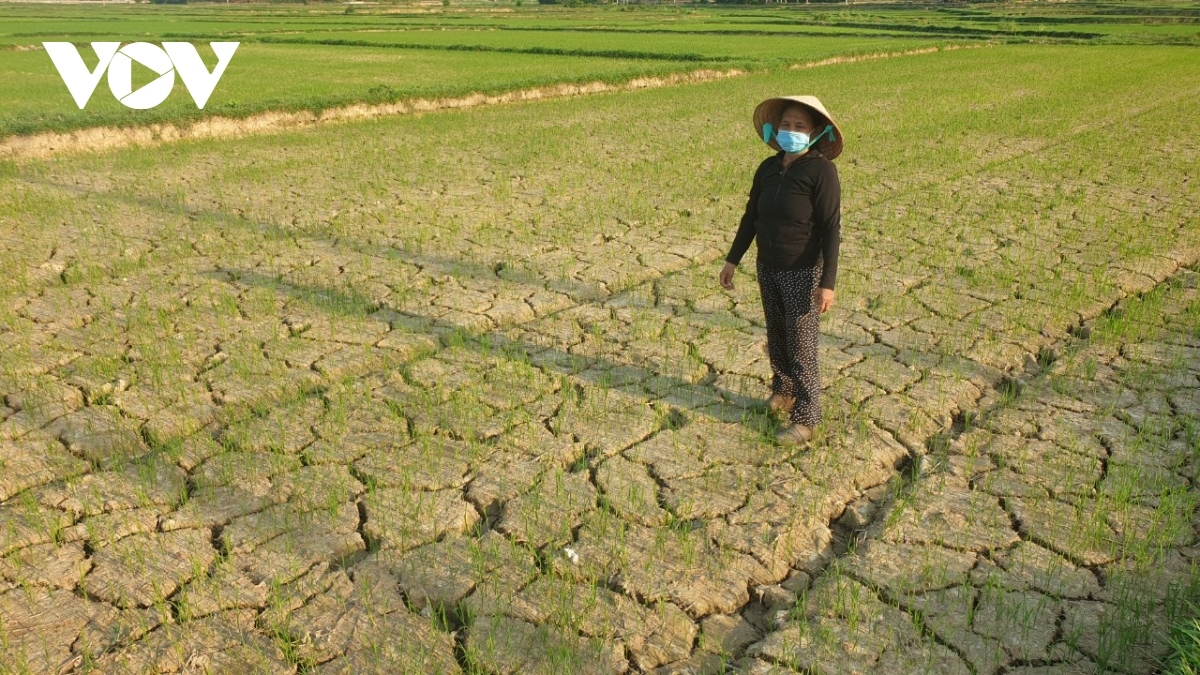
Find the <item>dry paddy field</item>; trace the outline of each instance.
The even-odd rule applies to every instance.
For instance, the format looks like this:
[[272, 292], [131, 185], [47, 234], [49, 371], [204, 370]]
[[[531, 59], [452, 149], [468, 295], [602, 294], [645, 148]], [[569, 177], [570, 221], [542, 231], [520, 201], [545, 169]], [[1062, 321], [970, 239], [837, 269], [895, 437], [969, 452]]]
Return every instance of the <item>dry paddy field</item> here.
[[[1151, 672], [1167, 650], [1167, 631], [1200, 595], [1196, 508], [1200, 453], [1200, 205], [1199, 52], [1187, 47], [990, 45], [624, 91], [372, 119], [228, 140], [212, 139], [0, 163], [0, 671], [7, 673], [918, 673], [1030, 675]], [[770, 442], [778, 423], [762, 410], [769, 374], [751, 252], [728, 293], [715, 280], [764, 149], [749, 124], [752, 107], [766, 95], [817, 92], [844, 126], [842, 259], [836, 307], [821, 319], [825, 421], [810, 447], [793, 451]]]

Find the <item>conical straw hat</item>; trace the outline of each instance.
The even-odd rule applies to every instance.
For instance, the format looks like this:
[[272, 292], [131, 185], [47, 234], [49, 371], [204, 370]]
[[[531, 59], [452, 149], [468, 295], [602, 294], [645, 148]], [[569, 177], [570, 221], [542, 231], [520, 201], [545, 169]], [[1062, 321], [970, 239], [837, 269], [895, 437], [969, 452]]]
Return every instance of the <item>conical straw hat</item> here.
[[[769, 122], [777, 132], [781, 114], [785, 107], [794, 102], [800, 103], [810, 108], [810, 112], [814, 112], [814, 123], [818, 126], [814, 136], [823, 128], [824, 123], [821, 118], [833, 125], [836, 139], [831, 141], [828, 134], [824, 136], [813, 146], [830, 160], [835, 158], [842, 152], [844, 139], [841, 129], [816, 96], [800, 95], [796, 96], [773, 97], [765, 100], [756, 107], [753, 118], [758, 138], [763, 139], [763, 125]], [[773, 133], [767, 144], [777, 151], [783, 150], [776, 141]]]

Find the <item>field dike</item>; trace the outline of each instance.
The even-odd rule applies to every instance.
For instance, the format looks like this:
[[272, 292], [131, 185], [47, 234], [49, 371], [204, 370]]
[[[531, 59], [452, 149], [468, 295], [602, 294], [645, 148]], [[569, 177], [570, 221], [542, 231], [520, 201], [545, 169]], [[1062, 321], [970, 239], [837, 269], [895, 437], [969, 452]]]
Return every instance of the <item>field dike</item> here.
[[[354, 104], [327, 109], [319, 113], [308, 111], [274, 111], [238, 118], [216, 116], [185, 125], [155, 124], [142, 127], [97, 127], [63, 133], [51, 132], [29, 136], [10, 137], [0, 142], [0, 158], [22, 158], [39, 159], [65, 153], [106, 151], [126, 147], [146, 147], [183, 140], [211, 138], [234, 138], [251, 134], [279, 133], [314, 125], [359, 120], [392, 115], [408, 114], [620, 91], [629, 91], [711, 81], [744, 75], [749, 71], [733, 68], [728, 70], [702, 69], [662, 76], [638, 77], [622, 83], [593, 82], [580, 84], [566, 83], [518, 90], [497, 94], [474, 94], [458, 97], [405, 100], [382, 104]], [[959, 44], [939, 47], [831, 58], [791, 66], [791, 68], [808, 68], [931, 53], [962, 48]]]

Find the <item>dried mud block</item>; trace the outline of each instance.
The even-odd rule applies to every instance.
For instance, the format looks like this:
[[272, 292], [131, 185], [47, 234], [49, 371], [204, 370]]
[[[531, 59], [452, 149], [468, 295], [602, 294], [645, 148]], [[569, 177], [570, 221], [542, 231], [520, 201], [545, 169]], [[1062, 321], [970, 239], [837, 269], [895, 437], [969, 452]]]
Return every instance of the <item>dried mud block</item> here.
[[712, 656], [694, 658], [689, 662], [683, 662], [679, 665], [674, 667], [665, 666], [655, 671], [655, 675], [714, 675], [726, 673], [734, 673], [738, 675], [800, 675], [800, 672], [789, 667], [757, 658], [741, 658], [729, 665], [724, 658]]
[[925, 440], [942, 430], [941, 426], [921, 408], [919, 404], [906, 396], [897, 394], [890, 396], [873, 398], [866, 405], [866, 412], [876, 424], [889, 431], [906, 447], [915, 454], [922, 454], [926, 452]]
[[261, 512], [236, 519], [221, 531], [222, 542], [231, 551], [230, 562], [248, 574], [255, 583], [266, 580], [284, 582], [293, 580], [318, 563], [341, 564], [365, 549], [366, 545], [359, 533], [360, 515], [358, 506], [351, 501], [330, 509], [304, 510], [289, 502], [270, 507]]
[[[828, 487], [849, 488], [861, 491], [886, 483], [894, 477], [899, 466], [912, 455], [893, 435], [869, 422], [862, 426], [856, 425], [830, 438], [828, 446], [817, 453], [810, 453], [800, 459], [798, 465], [816, 480], [820, 476]], [[813, 467], [813, 463], [823, 463], [821, 468]]]
[[460, 362], [446, 358], [438, 358], [443, 354], [438, 354], [409, 364], [406, 373], [406, 379], [418, 387], [436, 391], [448, 391], [468, 388], [478, 383], [479, 370], [470, 361]]
[[500, 613], [538, 625], [547, 623], [579, 631], [583, 636], [623, 642], [635, 665], [642, 670], [648, 670], [668, 662], [685, 658], [690, 654], [697, 631], [696, 625], [686, 614], [669, 602], [646, 607], [631, 599], [594, 584], [577, 584], [556, 577], [542, 576], [521, 590], [514, 605], [498, 607]]
[[335, 431], [327, 428], [320, 431], [323, 436], [304, 448], [302, 455], [308, 464], [350, 464], [376, 450], [382, 450], [407, 442], [408, 437], [407, 429], [395, 428], [385, 432], [359, 431], [355, 432]]
[[883, 675], [906, 675], [917, 673], [928, 675], [971, 675], [971, 670], [967, 663], [953, 651], [947, 647], [930, 640], [924, 640], [918, 645], [907, 645], [899, 648], [891, 647], [883, 652], [876, 663], [873, 672]]
[[307, 603], [293, 611], [277, 629], [293, 636], [298, 657], [322, 664], [317, 673], [350, 673], [371, 672], [460, 673], [454, 655], [454, 639], [450, 634], [435, 630], [430, 621], [412, 614], [402, 607], [398, 609], [388, 603], [378, 603], [374, 597], [345, 578], [344, 573], [330, 588], [312, 597]]
[[1047, 488], [1033, 483], [1027, 476], [1006, 468], [1002, 468], [985, 473], [976, 479], [974, 483], [976, 490], [1000, 497], [1047, 498], [1051, 495]]
[[1051, 597], [1032, 591], [1011, 591], [993, 588], [985, 588], [981, 592], [973, 613], [972, 628], [977, 634], [999, 641], [1014, 660], [1029, 661], [1045, 660], [1049, 656], [1047, 650], [1056, 633], [1058, 617], [1060, 613], [1060, 603]]
[[750, 492], [744, 504], [725, 519], [732, 524], [757, 523], [784, 523], [809, 513], [807, 505], [798, 503], [797, 497], [802, 494], [813, 492], [820, 492], [803, 473], [790, 463], [782, 463], [775, 466], [760, 468], [756, 477], [758, 487]]
[[1094, 495], [1094, 486], [1101, 477], [1104, 468], [1100, 457], [1082, 455], [1067, 451], [1049, 442], [1012, 436], [997, 436], [981, 449], [993, 457], [1000, 466], [1008, 468], [1020, 474], [1022, 482], [1043, 487], [1056, 495], [1069, 494], [1083, 496]]
[[1038, 421], [1032, 419], [1028, 413], [1012, 408], [1003, 408], [990, 414], [984, 423], [985, 428], [998, 435], [1022, 436], [1028, 438], [1038, 437], [1039, 427]]
[[1075, 655], [1077, 659], [1069, 663], [1061, 663], [1045, 666], [1029, 666], [1009, 668], [1005, 671], [1008, 675], [1092, 675], [1098, 671], [1096, 664], [1082, 657]]
[[[1106, 663], [1109, 669], [1135, 673], [1157, 672], [1169, 649], [1167, 639], [1170, 622], [1160, 611], [1127, 602], [1125, 608], [1103, 602], [1081, 601], [1064, 601], [1061, 639], [1072, 651], [1077, 650], [1098, 663]], [[1137, 611], [1130, 611], [1131, 607], [1137, 607]]]
[[[279, 401], [290, 386], [295, 387], [301, 383], [289, 383], [284, 376], [283, 364], [253, 363], [243, 365], [247, 372], [237, 373], [228, 368], [228, 361], [201, 376], [211, 391], [214, 402], [225, 408], [240, 409], [249, 409], [254, 406]], [[312, 371], [303, 371], [309, 378], [313, 376]]]
[[542, 474], [551, 466], [541, 459], [522, 455], [507, 454], [482, 464], [476, 468], [466, 488], [467, 499], [481, 512], [491, 519], [498, 517], [505, 503], [530, 490], [537, 484]]
[[[134, 638], [158, 625], [158, 620], [152, 615], [125, 614], [104, 603], [87, 601], [69, 591], [31, 587], [27, 589], [16, 589], [0, 594], [0, 633], [4, 634], [0, 646], [0, 663], [16, 672], [51, 673], [63, 672], [78, 664], [80, 659], [73, 649], [79, 646], [86, 646], [99, 652], [117, 639]], [[102, 631], [112, 637], [102, 636]]]
[[646, 441], [635, 445], [624, 453], [627, 458], [648, 465], [656, 477], [664, 480], [694, 478], [703, 474], [707, 468], [717, 465], [740, 464], [760, 465], [777, 462], [779, 455], [779, 449], [761, 441], [757, 435], [742, 423], [730, 423], [696, 417], [691, 419], [681, 428], [662, 431]]
[[970, 621], [972, 608], [979, 594], [974, 587], [962, 585], [914, 596], [908, 599], [906, 605], [909, 609], [921, 612], [926, 627], [933, 632], [940, 642], [954, 648], [973, 668], [975, 673], [993, 675], [1010, 659], [1000, 640], [984, 637], [971, 630]]
[[125, 648], [102, 656], [96, 660], [96, 671], [114, 675], [142, 675], [148, 672], [170, 673], [175, 672], [197, 672], [226, 673], [230, 675], [290, 675], [296, 672], [296, 665], [289, 664], [282, 650], [275, 641], [253, 628], [254, 613], [249, 610], [231, 610], [183, 624], [164, 626]]
[[1167, 395], [1171, 408], [1176, 415], [1186, 415], [1195, 418], [1200, 418], [1200, 389], [1197, 389], [1195, 385], [1189, 385], [1190, 388], [1184, 389], [1177, 389], [1168, 393]]
[[624, 517], [644, 525], [653, 526], [665, 524], [670, 514], [658, 504], [658, 486], [645, 466], [628, 460], [621, 456], [615, 456], [604, 461], [596, 470], [596, 483], [603, 492], [603, 498], [607, 504]]
[[357, 506], [353, 503], [340, 504], [334, 509], [303, 509], [294, 504], [281, 503], [272, 505], [258, 512], [234, 519], [219, 533], [223, 544], [233, 552], [248, 551], [259, 545], [287, 532], [312, 528], [331, 529], [343, 529], [349, 524], [357, 526], [359, 519]]
[[250, 577], [227, 562], [220, 562], [204, 576], [193, 580], [183, 586], [175, 599], [180, 619], [186, 622], [227, 610], [240, 609], [261, 609], [265, 607], [270, 593], [269, 585], [265, 582], [255, 583]]
[[1061, 410], [1048, 414], [1023, 415], [1036, 426], [1036, 434], [1022, 433], [1028, 436], [1036, 435], [1038, 438], [1050, 441], [1076, 452], [1104, 458], [1107, 453], [1105, 446], [1097, 441], [1103, 441], [1115, 449], [1124, 446], [1140, 446], [1145, 445], [1137, 441], [1137, 434], [1135, 429], [1113, 416], [1101, 414], [1079, 413]]
[[529, 364], [505, 358], [491, 358], [486, 361], [487, 367], [480, 372], [478, 380], [472, 385], [480, 401], [497, 410], [502, 411], [524, 408], [539, 398], [554, 391], [556, 387], [551, 378]]
[[[755, 576], [758, 583], [775, 583], [787, 576], [792, 565], [803, 565], [822, 557], [829, 547], [832, 535], [824, 520], [805, 514], [803, 509], [798, 509], [782, 520], [771, 522], [736, 522], [728, 523], [720, 519], [714, 519], [707, 522], [705, 528], [715, 542], [732, 550], [750, 555], [764, 569]], [[740, 514], [735, 513], [730, 516], [730, 521]]]
[[271, 503], [266, 497], [260, 496], [238, 487], [225, 486], [198, 488], [180, 508], [164, 516], [161, 525], [163, 531], [191, 528], [223, 526], [235, 518], [260, 511]]
[[929, 376], [913, 385], [904, 393], [925, 411], [939, 424], [945, 427], [951, 426], [953, 422], [952, 415], [958, 412], [975, 408], [982, 394], [981, 390], [971, 382], [954, 377]]
[[114, 406], [89, 406], [69, 413], [55, 420], [46, 430], [60, 438], [70, 450], [87, 460], [103, 466], [111, 466], [127, 459], [145, 454], [149, 449], [141, 437], [136, 424], [124, 418]]
[[49, 486], [42, 490], [41, 499], [43, 503], [63, 509], [78, 515], [88, 515], [153, 506], [171, 509], [186, 496], [186, 476], [182, 469], [158, 457], [148, 461], [136, 463], [120, 470], [86, 474], [78, 478]]
[[234, 555], [232, 559], [255, 582], [265, 581], [280, 582], [292, 580], [321, 561], [343, 566], [357, 558], [367, 547], [358, 532], [319, 530], [309, 533], [288, 532], [246, 553]]
[[692, 443], [690, 438], [679, 434], [674, 431], [664, 431], [643, 442], [637, 444], [622, 454], [630, 460], [649, 466], [653, 474], [661, 479], [674, 478], [678, 479], [695, 477], [701, 475], [708, 464], [703, 452], [703, 447]]
[[549, 314], [569, 307], [574, 303], [568, 294], [556, 292], [552, 289], [539, 289], [531, 293], [525, 300], [538, 318]]
[[321, 357], [310, 366], [323, 376], [331, 380], [360, 375], [384, 368], [400, 360], [401, 354], [391, 350], [378, 349], [368, 346], [346, 345]]
[[558, 412], [549, 423], [557, 434], [569, 434], [582, 441], [600, 456], [605, 457], [611, 456], [650, 435], [656, 428], [655, 413], [649, 406], [633, 397], [613, 390], [590, 390], [585, 393], [583, 400], [569, 399], [563, 403]]
[[917, 490], [911, 505], [898, 504], [899, 515], [894, 517], [894, 524], [887, 528], [883, 536], [887, 541], [917, 544], [935, 544], [951, 548], [980, 552], [1005, 548], [1019, 540], [1010, 519], [995, 497], [970, 490], [962, 479], [936, 477], [927, 479]]
[[157, 529], [163, 512], [156, 506], [102, 513], [83, 518], [74, 525], [63, 530], [61, 537], [63, 541], [85, 541], [93, 547], [105, 545], [135, 534], [151, 533]]
[[49, 508], [31, 500], [16, 499], [10, 502], [0, 505], [0, 555], [6, 555], [11, 552], [29, 545], [49, 543], [65, 528], [71, 525], [72, 519], [66, 512], [55, 508]]
[[354, 499], [364, 492], [365, 488], [350, 472], [347, 467], [330, 465], [302, 466], [290, 472], [278, 474], [272, 478], [270, 491], [266, 498], [271, 501], [287, 501], [301, 510], [332, 509]]
[[495, 525], [496, 529], [512, 536], [518, 541], [525, 542], [536, 548], [552, 543], [564, 544], [571, 541], [573, 528], [577, 526], [582, 515], [596, 508], [597, 492], [586, 472], [569, 473], [556, 469], [542, 475], [538, 484], [529, 492], [510, 501], [504, 506], [502, 515]]
[[889, 542], [881, 540], [870, 540], [859, 548], [854, 556], [847, 561], [847, 571], [883, 589], [892, 597], [900, 597], [944, 588], [965, 583], [977, 557], [975, 553], [957, 551], [934, 545], [917, 545]]
[[646, 527], [618, 520], [607, 514], [596, 512], [587, 516], [571, 548], [577, 555], [570, 563], [555, 559], [553, 564], [560, 573], [581, 581], [599, 581], [614, 580], [623, 592], [640, 598], [646, 602], [671, 601], [695, 619], [714, 613], [732, 614], [749, 602], [748, 583], [771, 583], [773, 574], [751, 556], [717, 547], [712, 543], [705, 530], [686, 530]]
[[315, 397], [307, 397], [296, 402], [274, 408], [266, 415], [235, 423], [222, 431], [221, 438], [223, 444], [233, 449], [244, 452], [267, 452], [294, 456], [315, 439], [312, 427], [325, 413], [322, 400]]
[[1077, 507], [1052, 499], [1031, 499], [1011, 497], [1006, 502], [1020, 525], [1022, 534], [1041, 545], [1066, 556], [1075, 562], [1090, 566], [1110, 563], [1118, 558], [1115, 552], [1117, 536], [1103, 516], [1087, 501]]
[[1114, 464], [1110, 459], [1104, 479], [1100, 483], [1099, 489], [1104, 494], [1115, 499], [1120, 499], [1123, 494], [1135, 498], [1147, 498], [1151, 499], [1170, 494], [1178, 494], [1190, 488], [1189, 480], [1172, 470], [1158, 466], [1143, 464]]
[[283, 624], [291, 612], [301, 607], [311, 598], [330, 589], [336, 584], [345, 584], [348, 580], [342, 569], [333, 569], [329, 563], [320, 562], [293, 579], [276, 584], [268, 582], [270, 589], [266, 609], [261, 612], [256, 620], [256, 625], [262, 627], [277, 627]]
[[445, 534], [462, 533], [474, 528], [480, 520], [479, 513], [463, 497], [462, 490], [452, 489], [436, 491], [407, 490], [400, 488], [390, 488], [368, 493], [363, 501], [366, 518], [364, 530], [367, 536], [384, 548], [406, 550], [435, 540]]
[[[490, 531], [481, 537], [447, 537], [441, 541], [413, 549], [397, 557], [384, 559], [384, 564], [396, 577], [399, 585], [414, 606], [446, 609], [454, 606], [474, 591], [477, 585], [485, 581], [494, 583], [498, 578], [512, 579], [513, 583], [508, 590], [515, 592], [536, 574], [535, 561], [530, 551], [512, 544], [506, 537], [494, 531]], [[478, 607], [479, 611], [487, 613], [487, 607]], [[380, 552], [381, 559], [386, 552]]]
[[1123, 345], [1121, 351], [1123, 356], [1132, 361], [1148, 364], [1166, 370], [1190, 364], [1195, 371], [1195, 364], [1200, 363], [1200, 347], [1173, 344], [1162, 342], [1136, 342]]
[[529, 604], [520, 594], [520, 590], [539, 574], [536, 567], [528, 568], [507, 565], [502, 567], [498, 567], [489, 574], [477, 581], [474, 591], [459, 604], [459, 613], [466, 617], [499, 616], [508, 616], [516, 618], [536, 616], [536, 608]]
[[122, 607], [149, 606], [170, 596], [186, 581], [205, 572], [216, 556], [209, 529], [133, 535], [96, 549], [91, 558], [94, 565], [91, 571], [80, 584], [85, 592]]
[[890, 478], [895, 472], [889, 467], [855, 458], [853, 453], [831, 445], [800, 453], [793, 461], [805, 477], [804, 481], [790, 480], [773, 490], [778, 494], [795, 499], [797, 509], [808, 515], [821, 516], [827, 521], [837, 517], [844, 512], [845, 505], [855, 500], [860, 494], [859, 484], [869, 486], [886, 474]]
[[0, 502], [7, 500], [25, 489], [80, 475], [91, 468], [88, 463], [67, 451], [60, 442], [52, 438], [35, 439], [33, 434], [15, 441], [0, 440]]
[[763, 336], [729, 330], [710, 333], [695, 343], [696, 353], [717, 371], [747, 374], [747, 370], [753, 362], [762, 357]]
[[684, 519], [709, 519], [732, 512], [744, 504], [750, 492], [754, 489], [756, 472], [749, 466], [733, 464], [713, 467], [694, 477], [674, 479], [664, 479], [665, 487], [663, 494], [664, 504], [677, 516]]
[[177, 450], [172, 453], [177, 464], [186, 471], [190, 472], [207, 460], [225, 450], [222, 445], [216, 442], [208, 431], [202, 431], [188, 436], [181, 441]]
[[294, 471], [301, 467], [302, 463], [299, 457], [267, 452], [223, 452], [207, 460], [191, 473], [191, 477], [197, 491], [224, 486], [235, 487], [257, 496], [266, 496], [270, 491], [273, 477], [278, 474]]
[[1119, 503], [1111, 507], [1106, 517], [1112, 530], [1116, 535], [1118, 544], [1128, 557], [1138, 551], [1158, 550], [1163, 548], [1179, 549], [1193, 544], [1196, 539], [1192, 524], [1186, 520], [1190, 509], [1164, 499], [1156, 509], [1133, 503]]
[[63, 404], [70, 409], [80, 408], [85, 403], [80, 389], [51, 375], [19, 379], [21, 386], [7, 389], [10, 393], [4, 396], [7, 406], [15, 410], [27, 410], [50, 404]]
[[760, 630], [740, 615], [731, 615], [713, 614], [702, 620], [698, 649], [712, 653], [733, 656], [741, 654], [749, 645], [759, 641], [763, 636]]
[[174, 402], [148, 415], [142, 427], [143, 436], [157, 446], [164, 445], [172, 439], [188, 436], [199, 431], [216, 420], [219, 410], [215, 403], [207, 392], [197, 392]]
[[88, 559], [81, 542], [72, 542], [61, 545], [52, 543], [31, 546], [20, 549], [0, 559], [0, 577], [18, 584], [48, 586], [64, 590], [72, 590], [92, 567], [92, 561]]
[[1177, 550], [1168, 550], [1159, 555], [1149, 555], [1141, 560], [1126, 558], [1104, 567], [1105, 586], [1100, 591], [1094, 594], [1093, 599], [1103, 600], [1119, 606], [1141, 606], [1152, 613], [1174, 607], [1178, 598], [1186, 594], [1195, 582], [1195, 574], [1192, 568], [1193, 552], [1188, 550], [1188, 556]]
[[422, 436], [444, 435], [449, 434], [466, 440], [480, 441], [500, 435], [519, 414], [515, 413], [498, 413], [478, 400], [475, 392], [468, 390], [452, 392], [446, 401], [403, 401], [399, 404], [402, 415], [410, 420], [415, 432]]
[[621, 643], [607, 643], [603, 640], [583, 638], [566, 633], [562, 629], [549, 625], [536, 626], [513, 618], [488, 616], [479, 618], [467, 629], [466, 652], [468, 661], [499, 675], [576, 673], [580, 675], [595, 675], [627, 672], [629, 665], [623, 656]]
[[803, 617], [770, 634], [747, 649], [747, 656], [764, 658], [804, 672], [841, 673], [865, 672], [872, 669], [888, 648], [912, 649], [922, 644], [923, 638], [907, 614], [881, 601], [866, 587], [845, 577], [822, 577], [808, 595]]
[[1096, 576], [1089, 570], [1077, 567], [1065, 558], [1032, 542], [1020, 541], [1011, 549], [995, 554], [994, 558], [1000, 566], [991, 573], [1001, 586], [1014, 590], [1032, 589], [1058, 597], [1071, 598], [1087, 598], [1101, 591]]
[[400, 360], [405, 361], [418, 357], [423, 354], [434, 351], [437, 347], [437, 342], [425, 334], [407, 332], [402, 330], [392, 330], [386, 334], [375, 343], [375, 347], [393, 351]]
[[863, 360], [845, 369], [842, 374], [864, 380], [891, 394], [902, 390], [921, 379], [920, 371], [893, 359], [879, 356], [869, 356]]
[[469, 445], [461, 442], [434, 437], [424, 437], [406, 445], [384, 448], [372, 451], [354, 464], [357, 473], [379, 488], [402, 488], [408, 490], [437, 490], [462, 487], [467, 481], [467, 471], [476, 453]]

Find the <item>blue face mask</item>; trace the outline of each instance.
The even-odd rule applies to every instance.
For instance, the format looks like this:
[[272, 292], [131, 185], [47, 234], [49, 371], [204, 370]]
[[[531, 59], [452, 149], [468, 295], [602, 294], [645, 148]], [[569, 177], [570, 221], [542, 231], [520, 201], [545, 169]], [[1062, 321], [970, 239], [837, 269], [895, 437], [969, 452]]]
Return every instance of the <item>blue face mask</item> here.
[[[832, 125], [827, 125], [824, 130], [815, 137], [810, 138], [806, 132], [794, 132], [786, 130], [782, 130], [775, 133], [774, 137], [780, 147], [786, 152], [796, 154], [802, 153], [814, 144], [823, 136], [828, 134], [831, 141], [836, 140]], [[763, 127], [764, 142], [769, 142], [774, 128], [767, 122]]]
[[806, 150], [813, 142], [807, 133], [803, 132], [794, 132], [786, 130], [782, 130], [777, 133], [776, 140], [780, 147], [785, 151], [791, 153], [800, 153]]

